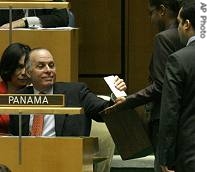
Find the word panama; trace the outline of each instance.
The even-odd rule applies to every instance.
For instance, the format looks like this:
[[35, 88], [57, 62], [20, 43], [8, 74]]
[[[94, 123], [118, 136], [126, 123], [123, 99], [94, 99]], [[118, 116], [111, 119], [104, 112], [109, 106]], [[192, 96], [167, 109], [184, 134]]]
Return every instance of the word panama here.
[[33, 105], [36, 104], [34, 105], [38, 104], [37, 105], [41, 104], [45, 105], [44, 104], [48, 105], [49, 103], [49, 102], [46, 96], [9, 96], [8, 99], [8, 104], [29, 104]]
[[49, 95], [45, 94], [41, 95], [29, 94], [1, 94], [0, 97], [0, 105], [3, 106], [51, 106], [49, 105], [56, 106], [64, 106], [64, 95], [58, 94]]

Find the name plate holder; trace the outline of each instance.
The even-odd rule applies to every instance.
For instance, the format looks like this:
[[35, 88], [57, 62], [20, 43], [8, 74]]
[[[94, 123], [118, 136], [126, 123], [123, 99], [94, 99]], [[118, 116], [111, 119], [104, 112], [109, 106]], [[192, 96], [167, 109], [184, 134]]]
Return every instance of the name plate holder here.
[[[21, 128], [22, 120], [22, 115], [35, 114], [33, 113], [49, 114], [53, 114], [51, 115], [58, 114], [67, 114], [69, 115], [84, 114], [84, 109], [81, 107], [64, 107], [65, 104], [64, 101], [65, 100], [64, 95], [60, 94], [55, 94], [51, 95], [45, 94], [36, 94], [38, 95], [32, 94], [0, 94], [0, 114], [9, 114], [18, 115], [19, 117], [19, 126], [18, 147], [18, 164], [21, 165], [22, 161], [22, 132]], [[36, 103], [38, 104], [34, 104], [35, 102], [33, 101], [32, 105], [32, 100], [38, 100]], [[21, 104], [19, 100], [23, 100]], [[45, 103], [48, 101], [48, 104]], [[24, 102], [26, 102], [26, 104], [23, 103]]]

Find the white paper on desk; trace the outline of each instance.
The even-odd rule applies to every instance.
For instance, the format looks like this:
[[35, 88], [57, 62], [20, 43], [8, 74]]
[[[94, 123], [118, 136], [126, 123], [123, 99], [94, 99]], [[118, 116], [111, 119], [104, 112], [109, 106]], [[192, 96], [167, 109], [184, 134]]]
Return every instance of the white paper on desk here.
[[116, 97], [128, 96], [127, 95], [124, 91], [122, 91], [118, 90], [115, 86], [114, 81], [115, 83], [114, 76], [112, 75], [110, 76], [104, 77], [104, 79], [110, 88], [112, 92], [113, 92]]
[[43, 28], [39, 27], [41, 28], [37, 28], [37, 30], [71, 30], [76, 28], [73, 27], [61, 27], [47, 28]]

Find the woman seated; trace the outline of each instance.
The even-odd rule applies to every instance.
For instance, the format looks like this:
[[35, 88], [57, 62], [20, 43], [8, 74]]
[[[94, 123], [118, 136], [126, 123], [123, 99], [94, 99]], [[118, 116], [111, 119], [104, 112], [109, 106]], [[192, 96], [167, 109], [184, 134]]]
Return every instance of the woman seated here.
[[[0, 94], [5, 94], [14, 93], [19, 89], [23, 88], [24, 87], [28, 84], [28, 80], [26, 74], [25, 76], [25, 72], [24, 63], [25, 57], [29, 52], [31, 48], [27, 45], [26, 45], [19, 43], [12, 43], [5, 49], [2, 55], [0, 63], [0, 74], [2, 81], [0, 81]], [[1, 114], [0, 117], [0, 135], [4, 135], [8, 134], [9, 115], [5, 114]]]

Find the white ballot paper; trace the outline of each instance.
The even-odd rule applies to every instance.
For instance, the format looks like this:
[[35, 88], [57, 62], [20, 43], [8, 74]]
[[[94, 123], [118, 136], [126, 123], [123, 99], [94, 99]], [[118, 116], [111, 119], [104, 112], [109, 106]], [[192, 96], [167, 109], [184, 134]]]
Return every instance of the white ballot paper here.
[[115, 86], [114, 81], [115, 83], [114, 76], [112, 75], [110, 76], [104, 77], [104, 79], [110, 88], [111, 90], [118, 99], [118, 97], [127, 96], [127, 94], [123, 91], [118, 90]]

